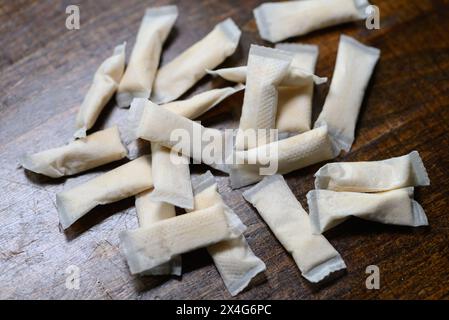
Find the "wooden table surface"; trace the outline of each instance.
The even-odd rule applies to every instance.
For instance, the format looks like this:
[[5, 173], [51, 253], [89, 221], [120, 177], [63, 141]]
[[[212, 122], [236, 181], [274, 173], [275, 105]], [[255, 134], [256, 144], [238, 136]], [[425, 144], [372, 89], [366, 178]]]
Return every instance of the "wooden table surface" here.
[[[119, 247], [119, 231], [137, 227], [133, 198], [95, 209], [67, 232], [60, 231], [54, 195], [125, 162], [117, 162], [68, 179], [51, 179], [16, 168], [19, 155], [61, 145], [69, 140], [73, 132], [76, 113], [99, 63], [111, 53], [114, 46], [124, 41], [132, 48], [144, 9], [149, 6], [167, 4], [169, 1], [80, 1], [81, 29], [72, 31], [65, 28], [65, 8], [71, 1], [14, 1], [0, 0], [0, 298], [17, 299], [175, 299], [231, 298], [205, 249], [183, 255], [183, 277], [132, 277]], [[268, 265], [265, 274], [258, 277], [237, 299], [422, 299], [449, 298], [449, 190], [449, 0], [389, 1], [374, 0], [381, 13], [381, 30], [367, 30], [363, 21], [335, 27], [288, 41], [316, 44], [321, 48], [316, 74], [332, 77], [340, 33], [346, 34], [382, 50], [381, 58], [368, 89], [359, 118], [355, 142], [350, 152], [339, 157], [337, 161], [378, 160], [406, 154], [413, 150], [419, 151], [430, 176], [431, 187], [417, 188], [415, 198], [424, 207], [431, 226], [420, 228], [389, 226], [353, 219], [326, 234], [347, 264], [347, 273], [335, 280], [318, 286], [309, 284], [301, 275], [295, 264], [256, 212], [241, 196], [241, 191], [231, 191], [228, 177], [215, 171], [223, 197], [248, 227], [246, 236], [252, 249]], [[238, 51], [225, 62], [224, 66], [245, 65], [250, 43], [270, 45], [259, 38], [252, 12], [260, 0], [179, 1], [179, 17], [166, 45], [161, 63], [165, 64], [211, 30], [215, 24], [231, 16], [243, 31]], [[237, 127], [243, 94], [229, 99], [201, 118], [204, 125], [218, 128]], [[303, 206], [307, 209], [306, 194], [313, 186], [313, 175], [322, 163], [286, 175], [286, 180]], [[102, 114], [95, 129], [110, 126], [126, 116], [126, 110], [119, 110], [112, 101]], [[377, 265], [380, 269], [380, 290], [368, 290], [365, 286], [367, 265]], [[80, 290], [66, 289], [67, 268], [72, 265], [80, 268]], [[211, 88], [226, 86], [227, 82], [207, 76], [185, 96]], [[315, 89], [314, 120], [318, 115], [329, 87], [325, 85]], [[194, 174], [202, 173], [208, 168], [200, 165], [192, 168]]]

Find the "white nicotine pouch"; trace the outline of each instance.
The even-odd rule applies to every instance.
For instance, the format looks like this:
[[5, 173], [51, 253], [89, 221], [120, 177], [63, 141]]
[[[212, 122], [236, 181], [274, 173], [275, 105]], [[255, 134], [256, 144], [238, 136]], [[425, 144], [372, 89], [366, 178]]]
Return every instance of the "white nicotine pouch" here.
[[165, 6], [147, 9], [141, 23], [133, 49], [124, 75], [119, 85], [116, 99], [119, 107], [129, 107], [133, 98], [144, 98], [148, 99], [150, 97], [153, 84], [159, 63], [163, 45], [176, 21], [178, 14], [177, 6], [173, 5]]
[[[200, 117], [202, 115], [219, 104], [228, 97], [244, 89], [246, 87], [242, 84], [237, 84], [236, 86], [209, 90], [196, 95], [189, 99], [176, 101], [162, 105], [163, 107], [172, 112], [186, 118], [193, 119]], [[136, 157], [139, 152], [138, 141], [140, 140], [135, 140], [134, 133], [129, 131], [129, 130], [132, 125], [125, 125], [123, 128], [125, 140], [129, 150], [128, 158], [133, 159]], [[135, 125], [139, 119], [134, 119], [133, 125]], [[232, 141], [230, 140], [229, 144], [231, 145]]]
[[193, 194], [190, 175], [189, 164], [189, 158], [178, 154], [177, 152], [172, 152], [171, 150], [156, 143], [151, 143], [152, 157], [152, 176], [154, 188], [149, 198], [154, 201], [165, 202], [181, 208], [189, 209], [193, 209]]
[[[266, 269], [264, 262], [256, 256], [249, 246], [243, 234], [235, 239], [220, 242], [210, 246], [207, 249], [213, 260], [221, 276], [226, 287], [233, 297], [248, 286], [252, 278]], [[217, 185], [213, 175], [209, 171], [202, 175], [192, 179], [192, 185], [194, 190], [195, 210], [201, 210], [224, 202], [217, 190]], [[227, 205], [226, 208], [238, 223], [243, 233], [246, 228], [235, 213]]]
[[208, 74], [212, 75], [213, 76], [218, 76], [228, 81], [238, 83], [246, 83], [247, 71], [247, 66], [239, 66], [241, 67], [220, 68], [222, 69], [212, 70], [206, 70]]
[[303, 276], [309, 281], [315, 283], [320, 281], [333, 272], [347, 268], [344, 262], [340, 255], [324, 236], [312, 234], [308, 215], [297, 200], [281, 175], [274, 175], [265, 178], [257, 185], [243, 193], [243, 197], [254, 206], [277, 238], [288, 252], [292, 255]]
[[327, 128], [324, 126], [281, 140], [277, 141], [251, 149], [243, 151], [235, 151], [233, 155], [233, 164], [230, 171], [231, 184], [232, 188], [240, 188], [264, 179], [264, 175], [272, 175], [276, 173], [284, 174], [330, 159], [335, 158], [338, 154], [332, 147], [331, 141], [328, 135]]
[[229, 18], [215, 26], [213, 30], [201, 40], [189, 48], [176, 58], [159, 69], [154, 84], [151, 99], [154, 103], [161, 104], [169, 102], [177, 99], [206, 74], [206, 69], [213, 69], [223, 62], [224, 60], [235, 52], [241, 35], [241, 32], [233, 20]]
[[[268, 130], [275, 127], [278, 94], [277, 87], [282, 80], [287, 75], [293, 57], [290, 53], [270, 48], [263, 47], [255, 45], [251, 45], [248, 60], [248, 67], [246, 85], [241, 117], [235, 145], [236, 150], [244, 150], [251, 148], [270, 142]], [[266, 130], [264, 135], [260, 129]]]
[[159, 144], [176, 152], [185, 156], [193, 159], [194, 163], [203, 163], [223, 172], [228, 172], [228, 167], [225, 162], [228, 156], [227, 151], [231, 149], [229, 141], [232, 142], [232, 135], [228, 135], [217, 129], [207, 128], [196, 122], [172, 112], [163, 106], [159, 106], [145, 99], [134, 99], [131, 105], [128, 124], [128, 130], [133, 138], [139, 138]]
[[133, 196], [153, 187], [150, 156], [142, 156], [82, 184], [72, 189], [61, 192], [56, 195], [56, 204], [59, 215], [60, 223], [65, 230], [76, 221], [98, 205], [102, 205], [112, 203]]
[[[314, 82], [309, 80], [309, 83], [297, 87], [293, 86], [289, 87], [281, 86], [278, 89], [278, 99], [276, 121], [276, 127], [280, 133], [287, 133], [290, 135], [304, 132], [311, 129], [312, 105], [314, 86]], [[275, 45], [277, 49], [292, 52], [294, 56], [292, 61], [291, 66], [296, 68], [300, 68], [313, 74], [314, 73], [319, 51], [318, 46], [313, 45], [295, 44], [284, 43]]]
[[376, 193], [339, 192], [328, 190], [311, 190], [307, 195], [311, 224], [313, 233], [319, 234], [328, 230], [336, 226], [346, 220], [351, 216], [358, 217], [367, 220], [388, 224], [407, 226], [424, 226], [429, 224], [423, 208], [413, 199], [413, 187]]
[[[327, 77], [322, 77], [318, 76], [304, 68], [298, 67], [291, 65], [288, 71], [285, 76], [281, 81], [279, 86], [288, 87], [288, 86], [297, 87], [308, 85], [312, 81], [317, 85], [323, 84], [327, 82]], [[214, 76], [218, 76], [226, 80], [231, 82], [242, 83], [246, 83], [248, 70], [248, 66], [242, 66], [238, 67], [235, 67], [218, 69], [214, 70], [207, 70], [207, 73]], [[279, 50], [284, 52], [284, 54], [288, 55], [292, 55], [292, 53], [288, 53], [292, 50]], [[292, 46], [296, 46], [293, 43]]]
[[[144, 228], [153, 224], [154, 223], [167, 219], [172, 218], [176, 216], [175, 207], [172, 205], [164, 202], [154, 201], [150, 198], [152, 191], [151, 189], [138, 194], [135, 198], [135, 202], [136, 210], [140, 227]], [[166, 263], [145, 271], [140, 274], [142, 275], [175, 275], [180, 276], [182, 269], [182, 261], [181, 256], [174, 256], [173, 259]]]
[[367, 86], [380, 55], [380, 50], [375, 48], [366, 46], [352, 38], [342, 35], [340, 39], [336, 62], [331, 85], [322, 110], [314, 125], [315, 128], [326, 124], [333, 141], [336, 147], [342, 150], [349, 151], [354, 140], [355, 130], [357, 119]]
[[422, 186], [426, 186], [430, 185], [430, 180], [420, 156], [416, 150], [406, 155], [379, 161], [347, 162], [328, 163], [315, 173], [315, 189], [327, 189], [337, 191], [364, 192], [374, 192], [385, 191], [407, 187]]
[[258, 29], [260, 35], [262, 39], [272, 42], [277, 42], [292, 37], [304, 35], [312, 31], [348, 22], [366, 19], [367, 15], [366, 9], [371, 5], [367, 0], [302, 0], [298, 1], [288, 1], [273, 3], [270, 2], [262, 4], [253, 11]]
[[236, 238], [242, 234], [233, 224], [227, 215], [222, 204], [219, 204], [202, 210], [198, 210], [154, 223], [148, 226], [132, 230], [125, 230], [120, 233], [120, 237], [121, 247], [126, 258], [132, 274], [140, 273], [158, 266], [172, 260], [175, 256], [225, 240]]
[[232, 95], [245, 89], [245, 85], [239, 84], [235, 86], [209, 90], [196, 95], [191, 98], [185, 100], [181, 100], [172, 102], [163, 105], [161, 105], [174, 113], [190, 119], [195, 119], [208, 111], [216, 106], [228, 97]]
[[54, 178], [72, 175], [124, 158], [127, 154], [127, 150], [121, 140], [118, 128], [116, 126], [96, 132], [84, 138], [76, 140], [62, 147], [54, 148], [34, 154], [23, 156], [20, 160], [21, 166], [28, 170]]
[[73, 134], [75, 138], [81, 138], [86, 136], [87, 130], [91, 129], [96, 121], [99, 115], [115, 92], [122, 77], [125, 65], [125, 51], [126, 43], [115, 47], [113, 55], [104, 61], [97, 70], [94, 76], [93, 81], [82, 103], [77, 115], [76, 122], [76, 127], [77, 131]]

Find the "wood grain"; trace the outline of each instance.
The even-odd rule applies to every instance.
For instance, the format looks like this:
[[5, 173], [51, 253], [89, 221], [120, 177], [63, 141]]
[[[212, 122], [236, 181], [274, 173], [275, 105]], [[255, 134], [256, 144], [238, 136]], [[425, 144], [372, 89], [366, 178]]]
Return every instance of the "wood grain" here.
[[[175, 299], [231, 298], [206, 251], [200, 250], [184, 255], [183, 277], [134, 277], [130, 275], [124, 258], [119, 249], [118, 233], [123, 229], [137, 227], [133, 198], [95, 209], [64, 234], [59, 228], [54, 195], [124, 163], [117, 162], [74, 177], [53, 180], [17, 168], [17, 157], [26, 152], [35, 152], [63, 144], [69, 140], [74, 129], [75, 115], [99, 63], [109, 55], [114, 46], [126, 40], [131, 48], [145, 7], [166, 4], [168, 1], [79, 1], [81, 13], [81, 29], [70, 31], [65, 28], [65, 8], [71, 1], [0, 1], [0, 240], [0, 298], [15, 299]], [[381, 58], [367, 92], [358, 124], [352, 151], [339, 157], [337, 161], [377, 160], [405, 154], [413, 150], [420, 152], [431, 179], [431, 187], [417, 189], [416, 198], [426, 210], [430, 224], [429, 228], [402, 228], [352, 220], [326, 234], [346, 262], [349, 270], [340, 278], [320, 286], [311, 286], [300, 274], [292, 259], [281, 246], [257, 213], [241, 196], [241, 191], [231, 191], [228, 177], [215, 172], [224, 198], [248, 227], [246, 236], [253, 250], [267, 264], [267, 271], [236, 299], [449, 299], [449, 200], [449, 36], [449, 0], [395, 1], [373, 0], [381, 11], [381, 30], [366, 30], [363, 22], [352, 23], [316, 32], [290, 41], [317, 44], [320, 48], [317, 74], [332, 77], [339, 36], [344, 33], [382, 50]], [[178, 2], [180, 16], [163, 52], [162, 65], [209, 32], [216, 23], [231, 16], [244, 32], [239, 49], [223, 65], [234, 66], [245, 64], [250, 43], [268, 45], [258, 35], [252, 11], [261, 1], [198, 0]], [[220, 128], [237, 126], [242, 102], [241, 94], [227, 100], [202, 118], [204, 125]], [[322, 163], [286, 175], [287, 182], [306, 209], [305, 195], [313, 186], [313, 174]], [[106, 127], [120, 120], [126, 113], [111, 102], [101, 116], [95, 129]], [[365, 268], [372, 264], [378, 265], [381, 273], [381, 290], [367, 290]], [[80, 290], [66, 290], [66, 267], [77, 265], [82, 273]], [[210, 88], [224, 86], [225, 82], [205, 76], [186, 96]], [[315, 89], [314, 118], [318, 115], [328, 90], [327, 85]], [[196, 175], [206, 170], [206, 166], [195, 166], [192, 170]]]

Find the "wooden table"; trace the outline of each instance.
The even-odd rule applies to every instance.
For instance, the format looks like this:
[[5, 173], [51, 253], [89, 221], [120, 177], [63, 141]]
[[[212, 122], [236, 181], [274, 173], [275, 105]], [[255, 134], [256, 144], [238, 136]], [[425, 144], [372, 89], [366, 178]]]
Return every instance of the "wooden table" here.
[[[164, 4], [168, 1], [80, 1], [81, 30], [67, 30], [65, 8], [71, 1], [12, 1], [0, 0], [0, 298], [19, 299], [93, 299], [212, 299], [231, 298], [205, 249], [184, 255], [182, 277], [134, 277], [130, 275], [124, 258], [119, 249], [119, 231], [137, 227], [133, 198], [95, 209], [64, 234], [59, 227], [54, 195], [124, 163], [119, 162], [67, 179], [51, 179], [16, 168], [18, 157], [25, 152], [35, 152], [64, 144], [73, 134], [76, 113], [99, 63], [110, 54], [114, 46], [126, 40], [132, 48], [145, 7]], [[328, 233], [327, 237], [347, 262], [347, 273], [338, 279], [319, 286], [310, 285], [301, 275], [295, 264], [256, 212], [241, 196], [241, 191], [231, 191], [228, 177], [215, 171], [223, 197], [248, 227], [246, 236], [251, 247], [267, 266], [265, 274], [257, 278], [237, 299], [407, 299], [449, 298], [449, 218], [448, 214], [449, 124], [449, 0], [396, 1], [372, 1], [381, 8], [381, 30], [367, 30], [363, 21], [330, 28], [291, 41], [317, 44], [320, 48], [317, 74], [332, 77], [339, 37], [343, 33], [382, 50], [382, 55], [366, 95], [358, 123], [355, 142], [350, 152], [339, 157], [337, 161], [377, 160], [405, 154], [413, 150], [419, 150], [430, 176], [431, 187], [417, 189], [415, 197], [423, 206], [429, 218], [430, 227], [412, 228], [389, 226], [353, 219]], [[210, 31], [215, 24], [231, 16], [244, 32], [238, 50], [224, 65], [234, 66], [245, 64], [250, 43], [270, 45], [259, 38], [252, 11], [260, 2], [255, 0], [236, 1], [211, 0], [207, 1], [183, 1], [178, 3], [180, 15], [163, 53], [163, 65]], [[218, 128], [237, 127], [242, 101], [242, 93], [227, 100], [202, 118], [204, 125]], [[305, 195], [313, 186], [313, 175], [322, 163], [286, 175], [286, 180], [303, 206], [307, 208]], [[106, 127], [126, 116], [126, 110], [119, 110], [112, 101], [101, 116], [95, 129]], [[367, 265], [377, 265], [380, 269], [380, 290], [368, 290], [365, 286]], [[80, 290], [68, 290], [65, 285], [67, 268], [72, 264], [80, 269]], [[187, 96], [210, 88], [226, 86], [226, 82], [205, 76]], [[318, 115], [328, 90], [328, 84], [315, 89], [314, 120]], [[197, 166], [191, 169], [195, 175], [207, 170], [206, 166]]]

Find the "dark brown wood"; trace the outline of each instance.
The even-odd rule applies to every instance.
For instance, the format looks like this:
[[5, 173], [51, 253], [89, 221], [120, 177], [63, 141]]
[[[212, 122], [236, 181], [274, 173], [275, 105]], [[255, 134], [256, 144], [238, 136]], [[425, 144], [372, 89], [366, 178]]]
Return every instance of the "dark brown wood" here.
[[[65, 8], [70, 1], [12, 1], [0, 0], [0, 298], [167, 299], [230, 298], [207, 252], [200, 250], [184, 255], [182, 277], [131, 277], [119, 246], [118, 233], [124, 229], [137, 227], [133, 198], [95, 209], [66, 233], [59, 229], [54, 195], [123, 163], [114, 163], [75, 177], [54, 180], [16, 168], [18, 156], [26, 152], [34, 152], [65, 144], [73, 132], [75, 115], [99, 63], [109, 55], [114, 46], [126, 40], [131, 49], [145, 7], [163, 4], [167, 1], [80, 1], [81, 29], [72, 31], [65, 29]], [[254, 252], [265, 261], [268, 270], [236, 299], [407, 299], [426, 299], [449, 298], [449, 200], [449, 99], [449, 2], [445, 0], [398, 1], [374, 0], [381, 13], [381, 30], [366, 30], [363, 22], [352, 23], [316, 32], [290, 41], [318, 44], [321, 50], [316, 73], [331, 78], [335, 61], [339, 35], [345, 33], [382, 50], [381, 58], [369, 87], [359, 119], [355, 142], [351, 151], [339, 157], [338, 161], [378, 160], [419, 150], [432, 181], [430, 188], [418, 188], [416, 196], [428, 215], [430, 228], [404, 228], [352, 220], [326, 234], [346, 262], [349, 270], [340, 278], [320, 286], [311, 286], [301, 275], [295, 264], [251, 206], [242, 199], [241, 192], [230, 190], [228, 177], [216, 172], [223, 197], [248, 227], [247, 238]], [[252, 11], [261, 1], [236, 1], [179, 1], [180, 16], [164, 50], [162, 64], [167, 62], [210, 31], [215, 24], [231, 16], [244, 32], [239, 49], [224, 65], [234, 66], [245, 64], [249, 45], [253, 43], [268, 45], [258, 35]], [[243, 96], [238, 94], [201, 118], [205, 125], [220, 128], [237, 126]], [[306, 209], [305, 195], [313, 186], [313, 174], [322, 163], [286, 175], [287, 182]], [[112, 102], [102, 114], [96, 129], [113, 124], [127, 114]], [[367, 290], [365, 268], [372, 264], [378, 265], [381, 273], [381, 290]], [[80, 290], [66, 290], [66, 267], [77, 265], [82, 273]], [[206, 77], [187, 94], [225, 85], [223, 81]], [[323, 86], [316, 89], [314, 117], [319, 113], [329, 86]], [[206, 171], [206, 166], [197, 166], [191, 170], [196, 174]]]

